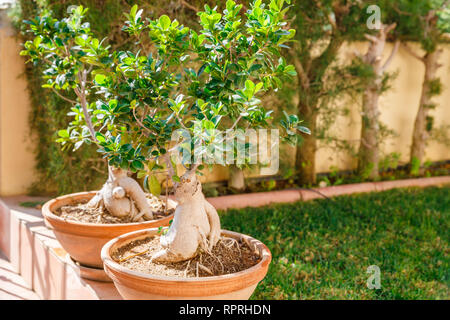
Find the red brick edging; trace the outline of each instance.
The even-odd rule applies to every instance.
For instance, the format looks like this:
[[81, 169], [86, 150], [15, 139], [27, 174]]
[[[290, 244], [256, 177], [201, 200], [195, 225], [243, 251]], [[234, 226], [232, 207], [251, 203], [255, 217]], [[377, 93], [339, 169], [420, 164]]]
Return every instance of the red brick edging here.
[[258, 207], [268, 205], [272, 203], [284, 203], [300, 201], [305, 201], [319, 198], [323, 198], [322, 194], [327, 197], [346, 195], [357, 193], [375, 192], [389, 190], [394, 188], [417, 187], [423, 187], [450, 184], [450, 176], [411, 179], [388, 181], [372, 182], [332, 186], [312, 189], [322, 193], [320, 194], [311, 190], [297, 189], [265, 192], [230, 195], [215, 197], [210, 197], [206, 199], [217, 209], [224, 210], [233, 208]]

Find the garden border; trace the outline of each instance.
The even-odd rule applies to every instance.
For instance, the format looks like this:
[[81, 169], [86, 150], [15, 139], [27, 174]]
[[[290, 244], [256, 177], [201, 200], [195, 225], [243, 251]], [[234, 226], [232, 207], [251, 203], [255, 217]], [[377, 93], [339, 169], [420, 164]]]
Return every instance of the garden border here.
[[418, 187], [423, 187], [450, 184], [450, 176], [441, 176], [436, 177], [409, 179], [386, 181], [370, 182], [351, 184], [346, 184], [335, 186], [331, 186], [308, 189], [304, 188], [265, 192], [249, 193], [212, 197], [206, 198], [217, 210], [238, 209], [249, 207], [258, 207], [278, 203], [287, 203], [299, 201], [306, 201], [321, 198], [323, 198], [361, 193], [374, 192], [389, 190], [395, 188]]

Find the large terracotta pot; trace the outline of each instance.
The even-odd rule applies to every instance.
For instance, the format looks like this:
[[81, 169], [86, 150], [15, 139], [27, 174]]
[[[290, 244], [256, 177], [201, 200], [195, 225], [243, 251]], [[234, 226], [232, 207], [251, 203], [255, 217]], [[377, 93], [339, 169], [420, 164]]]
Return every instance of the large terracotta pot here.
[[[103, 263], [100, 255], [102, 247], [110, 240], [120, 235], [133, 231], [169, 225], [170, 220], [173, 219], [173, 214], [158, 220], [132, 223], [110, 224], [106, 224], [86, 223], [73, 221], [61, 218], [53, 213], [57, 209], [63, 206], [79, 202], [81, 200], [89, 200], [97, 193], [93, 191], [91, 192], [83, 192], [65, 195], [51, 200], [44, 204], [42, 211], [47, 227], [51, 228], [61, 245], [73, 259], [83, 265], [98, 268], [103, 268]], [[169, 208], [175, 208], [177, 203], [169, 198]]]
[[213, 299], [222, 300], [239, 300], [248, 299], [254, 291], [257, 285], [266, 275], [271, 259], [271, 254], [268, 248], [261, 242], [249, 236], [225, 230], [222, 230], [222, 235], [236, 239], [247, 238], [251, 246], [255, 246], [256, 249], [262, 257], [261, 261], [256, 265], [248, 269], [235, 273], [226, 275], [183, 279], [172, 277], [152, 275], [139, 272], [123, 267], [111, 258], [111, 254], [121, 247], [133, 241], [156, 235], [159, 230], [156, 228], [138, 231], [122, 235], [110, 241], [103, 247], [101, 255], [104, 263], [104, 269], [107, 274], [113, 281], [120, 294], [124, 299], [137, 300], [163, 300], [168, 299], [173, 300], [178, 299], [201, 300]]

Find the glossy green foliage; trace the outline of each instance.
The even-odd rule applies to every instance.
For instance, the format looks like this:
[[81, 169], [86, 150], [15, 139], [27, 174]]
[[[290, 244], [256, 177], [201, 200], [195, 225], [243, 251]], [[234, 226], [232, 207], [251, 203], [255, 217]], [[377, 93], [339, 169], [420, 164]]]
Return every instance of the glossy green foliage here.
[[385, 12], [385, 19], [390, 22], [396, 22], [397, 26], [395, 30], [395, 37], [407, 41], [416, 41], [420, 43], [423, 49], [427, 52], [435, 51], [439, 43], [450, 41], [444, 35], [450, 32], [450, 4], [445, 0], [423, 0], [419, 1], [411, 0], [389, 1], [380, 1], [383, 12]]
[[[143, 11], [134, 5], [126, 16], [127, 20], [122, 28], [139, 46], [138, 50], [114, 51], [93, 36], [88, 24], [82, 20], [87, 11], [81, 6], [72, 8], [69, 16], [60, 20], [53, 18], [50, 12], [45, 12], [39, 17], [28, 22], [35, 38], [26, 42], [23, 54], [30, 57], [30, 61], [47, 66], [43, 76], [48, 80], [44, 87], [53, 88], [61, 97], [68, 90], [74, 90], [78, 100], [65, 99], [74, 103], [68, 115], [73, 119], [68, 128], [58, 131], [59, 141], [65, 146], [74, 145], [75, 150], [85, 143], [96, 143], [109, 164], [140, 173], [149, 169], [148, 162], [157, 160], [168, 151], [173, 131], [183, 128], [197, 137], [197, 141], [207, 146], [217, 142], [210, 134], [210, 130], [225, 129], [232, 123], [232, 127], [258, 128], [267, 126], [271, 111], [266, 111], [257, 96], [263, 92], [281, 87], [282, 79], [295, 75], [294, 67], [287, 64], [280, 51], [295, 34], [294, 30], [285, 30], [283, 0], [273, 0], [267, 5], [258, 0], [254, 1], [245, 15], [240, 13], [241, 6], [229, 0], [222, 14], [206, 5], [204, 11], [198, 13], [201, 28], [197, 33], [164, 15], [154, 20], [142, 17]], [[288, 136], [297, 134], [299, 119], [291, 117], [289, 122], [282, 122]], [[160, 169], [161, 165], [155, 165], [150, 169]]]

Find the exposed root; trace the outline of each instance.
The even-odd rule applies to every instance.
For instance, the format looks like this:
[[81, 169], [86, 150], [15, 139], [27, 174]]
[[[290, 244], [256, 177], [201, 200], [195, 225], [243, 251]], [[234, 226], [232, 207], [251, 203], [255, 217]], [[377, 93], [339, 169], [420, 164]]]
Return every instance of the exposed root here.
[[[225, 238], [220, 240], [223, 241], [226, 246], [230, 249], [235, 245], [241, 255], [242, 255], [239, 244], [237, 240], [233, 238]], [[225, 241], [229, 242], [227, 243], [229, 244], [225, 244]]]
[[212, 271], [211, 270], [200, 263], [197, 263], [198, 267], [199, 268], [211, 275], [213, 275]]
[[[224, 266], [222, 262], [220, 260], [212, 251], [213, 250], [205, 250], [198, 254], [200, 264], [205, 253], [208, 256], [206, 257], [211, 257], [218, 261], [219, 265], [220, 264], [222, 271], [223, 274], [224, 270]], [[231, 247], [229, 247], [224, 244], [228, 249], [231, 249]], [[220, 244], [224, 242], [219, 241], [219, 245]], [[240, 248], [239, 251], [240, 253]]]
[[186, 268], [184, 272], [184, 277], [188, 276], [187, 275], [187, 271], [188, 272], [191, 261], [192, 260], [188, 260], [188, 262]]
[[119, 264], [121, 262], [123, 262], [132, 258], [138, 256], [142, 255], [148, 252], [150, 250], [148, 249], [142, 252], [137, 253], [126, 257], [119, 260]]
[[247, 237], [242, 237], [243, 242], [245, 242], [250, 249], [252, 249], [255, 254], [259, 254], [259, 252], [255, 244], [251, 244], [248, 239]]
[[[136, 222], [137, 221], [142, 222], [146, 221], [144, 217], [145, 216], [137, 217], [138, 210], [131, 211], [135, 213], [133, 218], [129, 215], [122, 217], [117, 217], [110, 214], [104, 206], [91, 207], [86, 204], [88, 203], [82, 202], [75, 202], [61, 207], [55, 210], [54, 213], [62, 218], [74, 221], [103, 224], [128, 223]], [[158, 198], [150, 194], [146, 194], [147, 200], [154, 213], [155, 219], [160, 219], [166, 217], [166, 213], [169, 214], [176, 210], [173, 208], [166, 209], [164, 200]]]
[[[118, 262], [123, 261], [121, 265], [140, 272], [151, 274], [173, 276], [182, 278], [199, 277], [215, 276], [228, 274], [244, 270], [256, 264], [263, 257], [254, 254], [252, 249], [244, 242], [238, 241], [231, 241], [226, 237], [222, 237], [220, 241], [213, 248], [210, 252], [199, 249], [194, 258], [180, 262], [160, 262], [151, 260], [154, 255], [162, 251], [159, 237], [151, 237], [134, 241], [119, 249], [112, 254], [113, 259]], [[149, 251], [143, 251], [148, 249]]]

